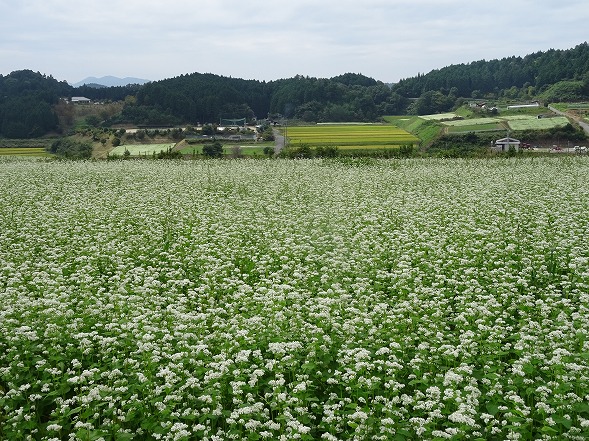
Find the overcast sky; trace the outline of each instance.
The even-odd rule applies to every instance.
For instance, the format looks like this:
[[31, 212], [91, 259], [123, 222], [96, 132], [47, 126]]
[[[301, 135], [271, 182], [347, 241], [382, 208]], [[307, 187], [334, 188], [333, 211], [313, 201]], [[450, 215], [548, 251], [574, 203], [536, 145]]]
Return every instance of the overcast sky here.
[[585, 0], [205, 0], [0, 0], [0, 74], [5, 75], [15, 70], [29, 69], [74, 83], [89, 76], [127, 76], [156, 80], [197, 72], [269, 81], [298, 75], [327, 78], [349, 72], [360, 73], [385, 82], [392, 82], [453, 64], [525, 54], [551, 49], [568, 49], [588, 40], [589, 3]]

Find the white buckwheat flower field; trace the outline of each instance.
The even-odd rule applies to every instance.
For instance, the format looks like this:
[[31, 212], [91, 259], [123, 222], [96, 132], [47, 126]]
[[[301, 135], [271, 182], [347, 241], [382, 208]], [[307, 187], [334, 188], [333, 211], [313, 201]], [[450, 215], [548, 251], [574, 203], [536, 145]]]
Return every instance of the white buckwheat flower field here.
[[303, 160], [59, 162], [0, 160], [0, 440], [87, 441], [184, 440], [583, 440], [589, 438], [589, 166], [587, 157], [468, 160], [427, 159], [354, 161]]

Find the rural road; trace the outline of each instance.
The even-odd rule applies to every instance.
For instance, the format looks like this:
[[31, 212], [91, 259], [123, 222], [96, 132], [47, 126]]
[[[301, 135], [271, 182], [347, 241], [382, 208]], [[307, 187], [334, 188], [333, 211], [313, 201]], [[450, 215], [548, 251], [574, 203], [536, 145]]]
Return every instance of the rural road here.
[[273, 134], [275, 139], [275, 155], [279, 154], [283, 148], [285, 144], [285, 139], [284, 137], [278, 129], [274, 128], [273, 130]]
[[548, 106], [548, 109], [557, 114], [563, 116], [574, 119], [585, 132], [585, 133], [589, 135], [589, 124], [588, 124], [584, 122], [579, 118], [568, 114], [557, 109], [551, 106]]

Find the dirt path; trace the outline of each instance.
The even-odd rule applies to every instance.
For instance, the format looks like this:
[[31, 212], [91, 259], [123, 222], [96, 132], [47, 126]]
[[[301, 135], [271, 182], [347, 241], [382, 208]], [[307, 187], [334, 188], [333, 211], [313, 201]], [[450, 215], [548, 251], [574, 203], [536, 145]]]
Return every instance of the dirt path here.
[[285, 138], [278, 129], [274, 128], [273, 133], [275, 141], [275, 145], [274, 149], [275, 155], [278, 155], [284, 147], [285, 143]]
[[551, 106], [548, 106], [549, 110], [559, 115], [567, 117], [573, 119], [585, 132], [585, 133], [589, 135], [589, 124], [585, 123], [582, 119], [575, 115], [569, 114], [565, 112], [563, 112]]

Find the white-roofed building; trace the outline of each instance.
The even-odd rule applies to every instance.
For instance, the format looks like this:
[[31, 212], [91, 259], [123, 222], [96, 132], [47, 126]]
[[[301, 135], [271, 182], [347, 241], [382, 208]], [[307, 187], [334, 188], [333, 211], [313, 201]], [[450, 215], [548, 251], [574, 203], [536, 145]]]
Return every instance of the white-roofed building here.
[[494, 144], [494, 151], [505, 152], [509, 151], [510, 147], [514, 147], [515, 151], [519, 151], [521, 143], [521, 141], [510, 137], [507, 137], [496, 140]]
[[86, 97], [73, 97], [72, 96], [71, 101], [73, 104], [90, 104], [92, 100]]

